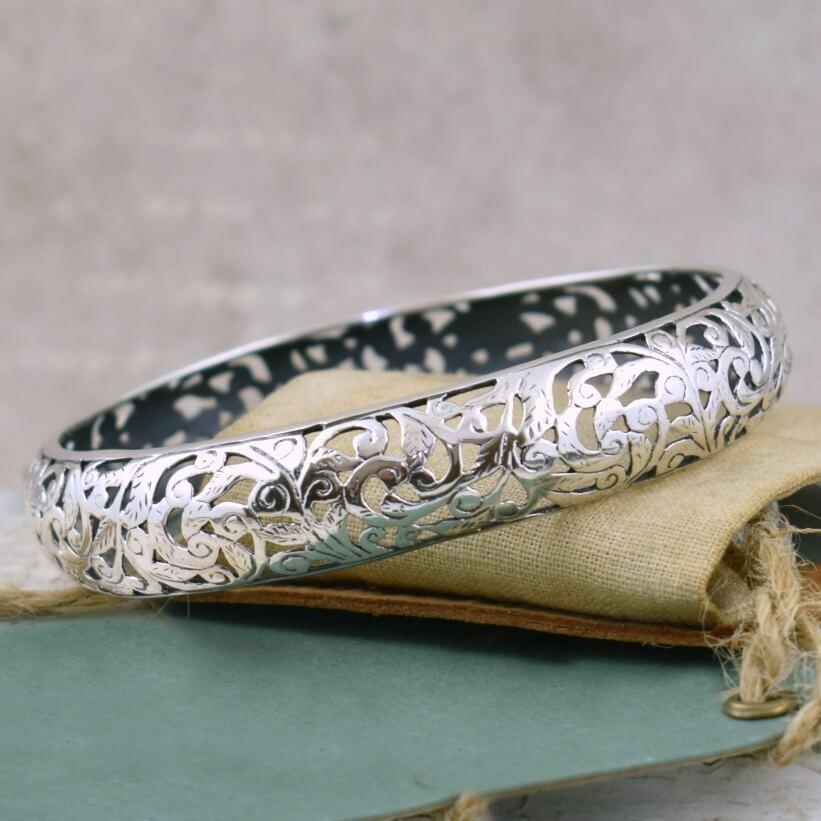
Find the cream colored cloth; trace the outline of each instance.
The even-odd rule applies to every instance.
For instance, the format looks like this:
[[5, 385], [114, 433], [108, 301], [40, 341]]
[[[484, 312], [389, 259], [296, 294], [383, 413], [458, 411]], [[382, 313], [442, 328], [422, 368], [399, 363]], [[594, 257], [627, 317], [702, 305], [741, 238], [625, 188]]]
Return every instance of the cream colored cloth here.
[[[424, 548], [405, 555], [313, 578], [316, 583], [343, 582], [514, 602], [628, 620], [690, 625], [734, 625], [751, 614], [750, 582], [731, 546], [740, 529], [770, 503], [821, 479], [821, 409], [780, 404], [755, 431], [708, 460], [603, 499]], [[228, 435], [259, 431], [348, 411], [448, 385], [454, 377], [436, 375], [336, 370], [305, 374], [291, 381], [222, 432]]]

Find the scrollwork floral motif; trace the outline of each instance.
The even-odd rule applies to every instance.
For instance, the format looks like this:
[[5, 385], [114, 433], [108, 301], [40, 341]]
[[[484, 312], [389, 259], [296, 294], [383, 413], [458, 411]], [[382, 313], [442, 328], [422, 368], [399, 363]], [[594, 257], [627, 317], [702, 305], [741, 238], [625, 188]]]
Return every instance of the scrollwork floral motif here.
[[27, 485], [28, 505], [39, 537], [66, 570], [89, 587], [120, 595], [165, 595], [293, 577], [385, 557], [435, 541], [588, 499], [664, 473], [717, 451], [750, 429], [780, 394], [789, 359], [784, 329], [774, 304], [755, 286], [745, 280], [729, 296], [658, 327], [543, 359], [413, 403], [323, 425], [319, 431], [266, 435], [251, 439], [193, 444], [186, 449], [127, 458], [63, 459], [41, 456], [30, 466]]

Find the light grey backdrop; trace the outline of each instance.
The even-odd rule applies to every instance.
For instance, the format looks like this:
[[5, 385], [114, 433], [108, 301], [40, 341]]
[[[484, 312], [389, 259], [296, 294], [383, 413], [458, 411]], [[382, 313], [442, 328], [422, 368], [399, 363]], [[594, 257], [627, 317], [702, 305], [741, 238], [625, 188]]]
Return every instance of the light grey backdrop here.
[[344, 317], [362, 309], [507, 280], [580, 269], [652, 262], [712, 262], [749, 272], [779, 298], [793, 332], [797, 365], [789, 392], [796, 401], [821, 402], [817, 366], [821, 313], [818, 258], [821, 251], [821, 3], [748, 0], [569, 2], [220, 2], [197, 0], [155, 3], [3, 0], [0, 9], [0, 381], [1, 485], [15, 478], [38, 444], [56, 428], [161, 372], [254, 337]]

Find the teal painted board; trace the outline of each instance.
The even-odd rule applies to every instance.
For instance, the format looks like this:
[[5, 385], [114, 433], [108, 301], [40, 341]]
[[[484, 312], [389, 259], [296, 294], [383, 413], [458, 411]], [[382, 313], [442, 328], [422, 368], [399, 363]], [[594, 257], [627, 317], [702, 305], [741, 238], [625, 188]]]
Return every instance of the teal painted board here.
[[289, 609], [190, 605], [182, 603], [160, 610], [0, 624], [0, 736], [0, 816], [4, 819], [288, 819], [340, 819], [383, 814], [442, 801], [465, 789], [496, 792], [690, 759], [712, 758], [774, 740], [787, 719], [738, 723], [720, 711], [721, 670], [708, 651], [633, 647], [472, 625]]

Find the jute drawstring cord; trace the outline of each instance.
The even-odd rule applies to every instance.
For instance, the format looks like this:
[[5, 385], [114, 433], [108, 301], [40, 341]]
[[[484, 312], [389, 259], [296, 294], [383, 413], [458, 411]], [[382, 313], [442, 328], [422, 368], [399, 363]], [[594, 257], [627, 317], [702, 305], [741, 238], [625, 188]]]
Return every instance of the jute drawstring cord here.
[[35, 591], [9, 587], [0, 589], [0, 619], [13, 619], [48, 616], [77, 615], [84, 613], [107, 609], [139, 606], [141, 602], [115, 598], [76, 587], [57, 590]]
[[753, 597], [753, 618], [738, 627], [732, 636], [719, 642], [710, 642], [724, 663], [725, 671], [733, 669], [728, 678], [735, 683], [731, 691], [745, 704], [760, 704], [775, 696], [787, 682], [791, 688], [801, 690], [802, 704], [777, 743], [766, 755], [771, 761], [785, 765], [821, 742], [821, 625], [817, 616], [821, 611], [821, 593], [800, 574], [800, 563], [793, 542], [794, 533], [818, 532], [793, 528], [774, 503], [747, 526], [740, 535], [738, 549], [745, 562], [745, 572]]

